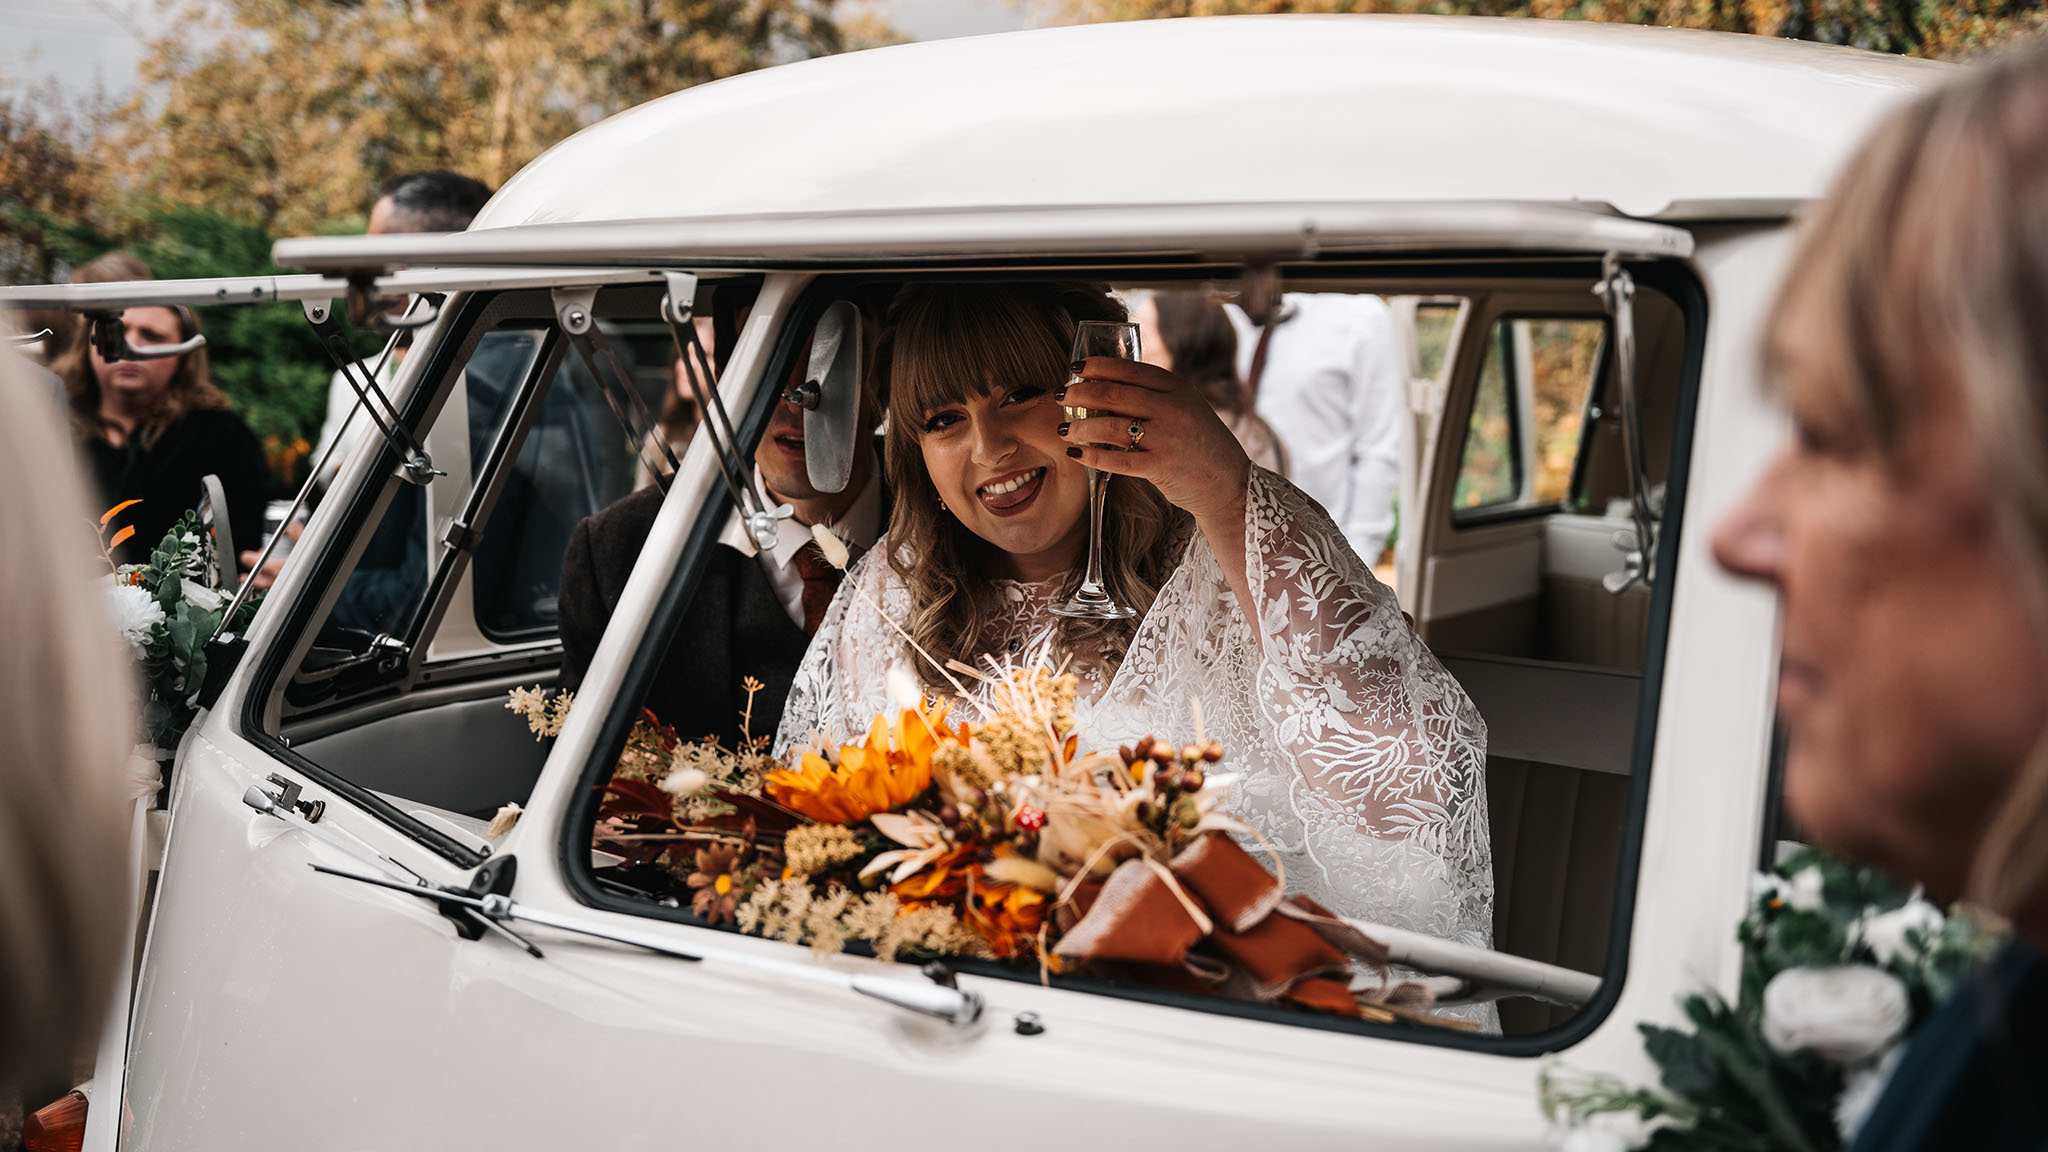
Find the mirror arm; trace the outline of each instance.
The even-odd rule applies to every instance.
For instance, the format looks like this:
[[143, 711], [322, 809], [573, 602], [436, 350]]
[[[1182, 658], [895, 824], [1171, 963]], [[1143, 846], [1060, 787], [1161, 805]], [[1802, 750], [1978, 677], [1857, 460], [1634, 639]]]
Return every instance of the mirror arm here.
[[1650, 587], [1653, 582], [1657, 519], [1649, 498], [1649, 483], [1641, 423], [1641, 411], [1633, 319], [1634, 280], [1615, 252], [1608, 252], [1603, 259], [1601, 280], [1592, 288], [1595, 295], [1601, 297], [1612, 320], [1615, 344], [1615, 360], [1621, 403], [1622, 435], [1633, 525], [1632, 532], [1617, 533], [1616, 543], [1624, 552], [1624, 568], [1603, 577], [1603, 588], [1616, 596], [1638, 582]]

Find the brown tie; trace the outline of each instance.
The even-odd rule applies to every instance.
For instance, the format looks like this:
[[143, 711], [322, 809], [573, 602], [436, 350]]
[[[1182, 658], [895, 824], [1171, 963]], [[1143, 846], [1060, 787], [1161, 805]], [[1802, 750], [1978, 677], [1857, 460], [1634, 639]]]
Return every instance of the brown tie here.
[[1275, 328], [1278, 326], [1277, 319], [1271, 319], [1263, 326], [1255, 347], [1245, 385], [1248, 397], [1255, 402], [1261, 378], [1264, 370], [1269, 344]]
[[795, 555], [794, 562], [803, 582], [801, 605], [803, 616], [803, 629], [808, 637], [815, 634], [843, 576], [843, 572], [825, 559], [817, 543], [806, 543]]

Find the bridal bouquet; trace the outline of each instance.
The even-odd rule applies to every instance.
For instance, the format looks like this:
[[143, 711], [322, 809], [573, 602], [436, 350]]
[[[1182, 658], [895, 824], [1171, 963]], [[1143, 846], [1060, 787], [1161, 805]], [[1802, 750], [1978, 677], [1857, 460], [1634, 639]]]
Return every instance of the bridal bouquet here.
[[[1739, 1000], [1733, 1005], [1710, 993], [1688, 996], [1683, 1004], [1691, 1031], [1640, 1024], [1648, 1054], [1659, 1068], [1661, 1084], [1654, 1088], [1550, 1067], [1542, 1076], [1542, 1104], [1566, 1148], [1785, 1149], [1831, 1152], [1850, 1142], [1883, 1088], [1908, 1038], [1987, 956], [1994, 938], [1970, 915], [1943, 911], [1874, 871], [1846, 864], [1806, 848], [1755, 880], [1750, 910], [1737, 931], [1744, 952]], [[1637, 1141], [1600, 1126], [1600, 1117], [1632, 1121]]]
[[[166, 756], [175, 749], [198, 710], [197, 700], [208, 671], [207, 643], [221, 624], [232, 595], [202, 583], [211, 566], [204, 550], [196, 513], [187, 512], [155, 547], [146, 563], [115, 566], [111, 559], [112, 549], [133, 535], [133, 528], [123, 527], [104, 543], [110, 574], [103, 579], [113, 619], [139, 669], [146, 696], [143, 712], [143, 738]], [[256, 612], [257, 596], [238, 608], [230, 629], [243, 628]], [[127, 501], [108, 511], [99, 522], [102, 533], [134, 501]]]
[[[1081, 752], [1074, 719], [1075, 679], [1039, 668], [1011, 668], [985, 678], [981, 717], [966, 723], [908, 690], [902, 707], [875, 717], [861, 743], [799, 749], [780, 762], [756, 739], [737, 749], [680, 739], [651, 713], [642, 713], [603, 793], [592, 846], [617, 858], [621, 879], [689, 906], [708, 922], [829, 952], [857, 945], [884, 959], [946, 956], [1035, 961], [1044, 973], [1074, 972], [1379, 1020], [1434, 1020], [1427, 991], [1414, 984], [1353, 979], [1385, 968], [1386, 949], [1314, 902], [1287, 894], [1272, 873], [1232, 837], [1250, 833], [1223, 809], [1233, 777], [1224, 772], [1225, 750], [1211, 741], [1176, 744], [1150, 736], [1111, 752]], [[527, 717], [537, 735], [558, 731], [568, 700], [520, 688], [507, 706]]]

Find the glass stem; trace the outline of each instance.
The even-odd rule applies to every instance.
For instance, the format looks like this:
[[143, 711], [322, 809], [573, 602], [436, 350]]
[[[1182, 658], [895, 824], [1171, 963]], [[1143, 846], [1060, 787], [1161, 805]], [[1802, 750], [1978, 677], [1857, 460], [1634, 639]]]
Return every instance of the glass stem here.
[[1083, 591], [1106, 596], [1102, 568], [1102, 532], [1108, 476], [1096, 469], [1088, 469], [1090, 508], [1090, 533]]

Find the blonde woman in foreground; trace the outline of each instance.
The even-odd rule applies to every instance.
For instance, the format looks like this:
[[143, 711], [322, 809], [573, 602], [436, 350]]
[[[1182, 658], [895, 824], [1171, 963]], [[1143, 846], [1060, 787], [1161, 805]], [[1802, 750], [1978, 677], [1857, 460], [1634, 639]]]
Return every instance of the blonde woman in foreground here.
[[77, 1058], [101, 1022], [124, 914], [129, 804], [122, 779], [138, 728], [132, 696], [134, 668], [117, 650], [104, 590], [95, 576], [94, 518], [62, 416], [16, 354], [0, 347], [0, 711], [0, 1098], [68, 1084]]
[[1973, 898], [2010, 917], [2017, 938], [1915, 1038], [1859, 1135], [1855, 1149], [2039, 1149], [2048, 1140], [2048, 869], [2048, 51], [2038, 45], [1977, 69], [1901, 110], [1862, 147], [1807, 227], [1767, 338], [1765, 364], [1792, 418], [1794, 440], [1717, 532], [1715, 555], [1732, 572], [1771, 584], [1783, 605], [1779, 709], [1790, 734], [1784, 792], [1801, 826], [1815, 841], [1919, 883], [1938, 899]]

